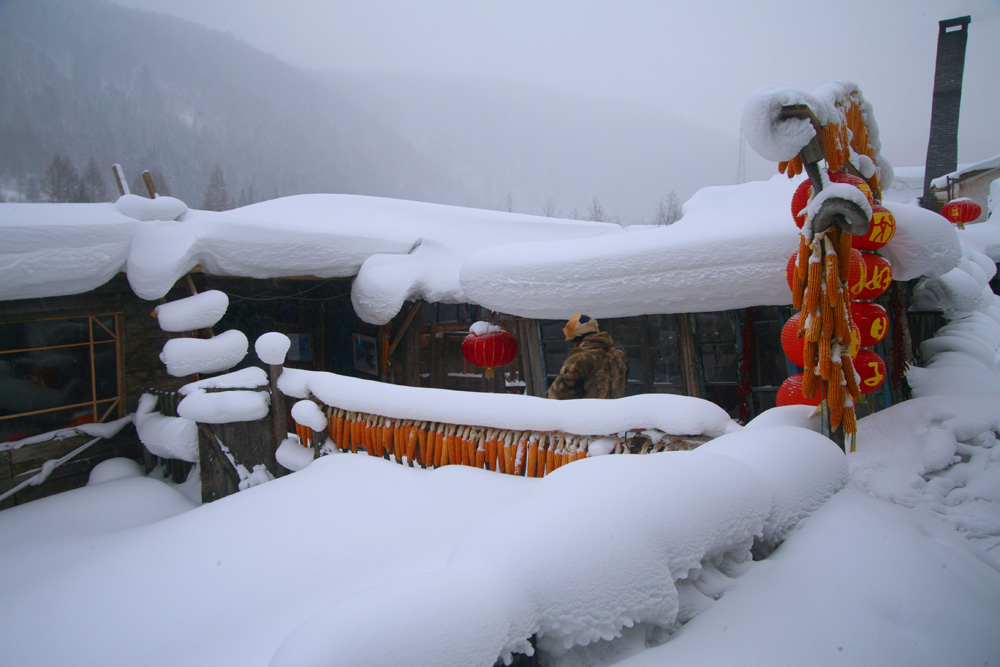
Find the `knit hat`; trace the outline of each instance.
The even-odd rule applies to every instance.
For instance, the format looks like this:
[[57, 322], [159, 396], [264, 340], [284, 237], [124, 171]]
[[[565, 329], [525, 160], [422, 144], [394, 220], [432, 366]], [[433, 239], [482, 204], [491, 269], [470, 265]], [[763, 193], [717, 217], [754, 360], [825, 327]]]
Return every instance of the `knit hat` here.
[[588, 334], [598, 333], [599, 329], [598, 321], [585, 314], [574, 314], [568, 321], [563, 329], [566, 341], [571, 341]]

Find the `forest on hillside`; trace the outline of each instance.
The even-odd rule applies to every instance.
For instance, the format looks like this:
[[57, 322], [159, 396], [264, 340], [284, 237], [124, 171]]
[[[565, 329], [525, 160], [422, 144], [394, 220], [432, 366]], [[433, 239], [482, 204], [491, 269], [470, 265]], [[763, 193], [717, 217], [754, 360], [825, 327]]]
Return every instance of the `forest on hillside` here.
[[280, 196], [312, 192], [363, 194], [582, 219], [652, 223], [678, 217], [681, 202], [700, 187], [732, 181], [737, 141], [646, 107], [579, 98], [515, 82], [426, 75], [361, 75], [342, 72], [310, 72], [292, 67], [233, 38], [171, 17], [121, 8], [98, 0], [8, 0], [0, 5], [0, 132], [0, 197], [10, 201], [91, 201], [117, 197], [111, 166], [120, 163], [132, 192], [146, 193], [139, 174], [149, 171], [157, 190], [200, 208], [223, 183], [227, 196], [214, 205], [238, 206]]

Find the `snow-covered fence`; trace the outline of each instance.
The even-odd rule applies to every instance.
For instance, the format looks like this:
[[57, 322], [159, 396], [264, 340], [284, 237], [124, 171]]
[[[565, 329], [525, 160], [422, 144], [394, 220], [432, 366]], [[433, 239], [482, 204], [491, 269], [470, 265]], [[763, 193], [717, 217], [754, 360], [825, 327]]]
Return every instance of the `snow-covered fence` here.
[[[541, 477], [568, 463], [584, 458], [589, 454], [632, 453], [640, 454], [693, 449], [710, 438], [703, 436], [671, 436], [657, 429], [639, 429], [607, 435], [583, 435], [554, 430], [520, 430], [448, 423], [430, 420], [403, 419], [327, 406], [329, 417], [328, 437], [340, 451], [355, 453], [359, 451], [412, 466], [437, 467], [452, 464], [465, 465], [518, 476]], [[315, 431], [307, 426], [296, 423], [298, 435], [305, 446], [312, 446]]]
[[575, 460], [601, 454], [649, 453], [692, 449], [713, 438], [739, 428], [721, 408], [707, 401], [685, 396], [650, 394], [611, 400], [556, 401], [512, 394], [488, 394], [401, 386], [319, 372], [284, 368], [277, 386], [287, 396], [301, 399], [291, 411], [301, 445], [308, 447], [326, 446], [353, 453], [361, 451], [403, 464], [430, 467], [461, 464], [513, 475], [541, 477]]

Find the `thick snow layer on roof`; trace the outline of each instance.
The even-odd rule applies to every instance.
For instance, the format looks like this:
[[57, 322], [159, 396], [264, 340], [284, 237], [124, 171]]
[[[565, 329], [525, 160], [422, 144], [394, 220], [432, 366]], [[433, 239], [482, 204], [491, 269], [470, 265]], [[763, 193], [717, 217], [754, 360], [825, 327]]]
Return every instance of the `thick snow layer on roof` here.
[[[656, 313], [697, 312], [789, 303], [792, 299], [783, 274], [787, 259], [797, 247], [798, 232], [790, 217], [790, 200], [798, 180], [777, 176], [768, 181], [702, 189], [683, 206], [684, 216], [671, 226], [624, 229], [613, 224], [551, 219], [535, 216], [378, 198], [342, 195], [304, 195], [269, 201], [222, 213], [190, 210], [175, 221], [130, 220], [111, 204], [0, 204], [0, 299], [18, 299], [78, 293], [93, 289], [124, 269], [135, 293], [143, 299], [161, 299], [184, 274], [199, 265], [208, 273], [260, 278], [302, 275], [321, 277], [355, 276], [351, 297], [359, 318], [378, 325], [394, 317], [407, 299], [481, 304], [499, 312], [531, 317], [560, 318], [584, 311], [597, 318]], [[960, 259], [956, 232], [942, 218], [905, 204], [892, 204], [900, 228], [882, 253], [891, 259], [896, 279], [947, 273]], [[981, 248], [1000, 246], [1000, 234], [990, 226], [976, 232]]]
[[960, 165], [956, 171], [947, 174], [934, 179], [931, 182], [932, 187], [939, 189], [944, 189], [948, 187], [948, 180], [960, 180], [964, 176], [973, 172], [983, 171], [1000, 168], [1000, 155], [998, 155], [979, 162]]
[[519, 244], [504, 248], [502, 252], [481, 252], [471, 257], [462, 268], [462, 289], [476, 302], [496, 310], [531, 317], [567, 317], [582, 311], [598, 318], [655, 313], [700, 312], [759, 305], [782, 305], [792, 300], [783, 272], [789, 256], [798, 248], [798, 234], [790, 214], [790, 200], [798, 182], [779, 177], [766, 182], [753, 182], [731, 187], [713, 187], [700, 190], [683, 207], [684, 216], [672, 226], [645, 228], [622, 235], [549, 244]]
[[123, 268], [129, 255], [133, 233], [139, 222], [122, 214], [111, 204], [38, 204], [0, 203], [0, 300], [68, 295], [89, 291], [107, 282]]

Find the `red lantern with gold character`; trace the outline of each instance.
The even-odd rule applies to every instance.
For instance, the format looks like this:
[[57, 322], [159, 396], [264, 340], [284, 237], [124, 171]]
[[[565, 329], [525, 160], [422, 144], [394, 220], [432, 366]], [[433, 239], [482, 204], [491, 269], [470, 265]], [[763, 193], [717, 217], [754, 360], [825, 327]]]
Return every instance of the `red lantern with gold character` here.
[[876, 250], [884, 246], [891, 240], [895, 233], [897, 225], [894, 216], [888, 209], [881, 205], [877, 204], [872, 206], [873, 214], [868, 233], [864, 236], [856, 235], [852, 237], [852, 247], [861, 250]]
[[961, 198], [950, 201], [944, 205], [940, 211], [943, 216], [960, 228], [964, 228], [964, 224], [975, 220], [982, 214], [982, 209], [980, 205], [970, 198]]
[[859, 284], [851, 283], [851, 298], [858, 300], [867, 300], [876, 298], [887, 290], [892, 280], [892, 273], [891, 266], [887, 260], [879, 255], [865, 252], [861, 253], [864, 266], [864, 281]]
[[886, 310], [881, 305], [868, 302], [851, 302], [850, 307], [851, 317], [854, 323], [859, 327], [860, 335], [860, 347], [868, 347], [874, 345], [883, 339], [887, 333], [889, 321]]
[[461, 348], [463, 356], [469, 363], [486, 368], [486, 377], [493, 378], [493, 369], [510, 363], [516, 358], [518, 350], [518, 344], [513, 335], [498, 326], [484, 322], [477, 322], [470, 328], [470, 332], [463, 341]]
[[782, 383], [778, 390], [776, 400], [776, 406], [793, 405], [799, 404], [804, 405], [818, 406], [825, 396], [825, 389], [822, 384], [814, 397], [810, 398], [805, 397], [802, 392], [803, 374], [799, 373], [788, 378]]
[[866, 393], [874, 391], [882, 385], [886, 376], [886, 367], [884, 362], [879, 355], [869, 350], [861, 349], [853, 360], [853, 364], [856, 372], [860, 379], [859, 386], [861, 392]]

